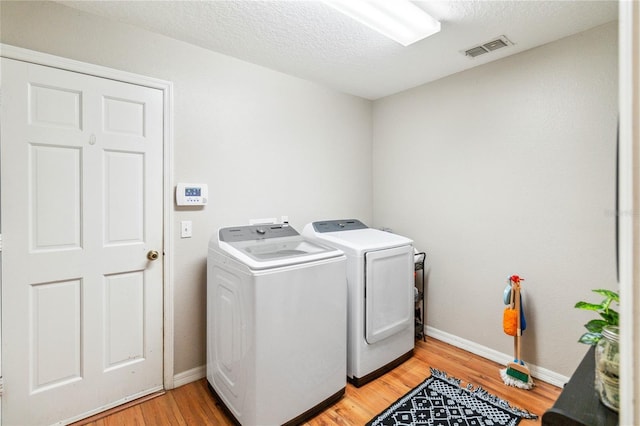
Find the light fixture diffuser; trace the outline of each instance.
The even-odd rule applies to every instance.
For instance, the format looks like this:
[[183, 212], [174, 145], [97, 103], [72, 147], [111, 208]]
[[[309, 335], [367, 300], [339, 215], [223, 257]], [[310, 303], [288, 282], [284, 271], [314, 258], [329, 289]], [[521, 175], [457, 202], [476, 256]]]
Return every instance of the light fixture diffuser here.
[[423, 39], [440, 31], [442, 25], [427, 13], [408, 0], [326, 0], [326, 4], [391, 39], [405, 46], [409, 45]]

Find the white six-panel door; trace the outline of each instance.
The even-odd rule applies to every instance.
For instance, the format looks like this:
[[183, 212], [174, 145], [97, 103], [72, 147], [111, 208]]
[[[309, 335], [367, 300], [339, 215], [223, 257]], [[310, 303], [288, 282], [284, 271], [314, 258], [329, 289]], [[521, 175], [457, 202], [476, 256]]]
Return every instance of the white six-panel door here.
[[[163, 273], [162, 269], [163, 185], [163, 96], [159, 90], [2, 58], [1, 203], [3, 245], [2, 258], [2, 353], [4, 384], [2, 403], [3, 426], [41, 424], [71, 421], [134, 398], [162, 389], [163, 371]], [[159, 260], [148, 259], [155, 250], [159, 253]]]

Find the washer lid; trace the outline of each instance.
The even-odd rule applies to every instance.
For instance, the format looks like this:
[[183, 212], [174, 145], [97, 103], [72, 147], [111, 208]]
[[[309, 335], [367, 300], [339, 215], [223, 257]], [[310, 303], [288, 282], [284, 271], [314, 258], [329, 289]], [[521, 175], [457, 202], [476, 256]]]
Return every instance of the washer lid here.
[[310, 262], [330, 258], [342, 256], [343, 254], [340, 250], [307, 240], [300, 236], [297, 231], [288, 225], [254, 225], [226, 228], [221, 228], [218, 233], [218, 244], [220, 248], [231, 256], [244, 263], [252, 269], [265, 269]]

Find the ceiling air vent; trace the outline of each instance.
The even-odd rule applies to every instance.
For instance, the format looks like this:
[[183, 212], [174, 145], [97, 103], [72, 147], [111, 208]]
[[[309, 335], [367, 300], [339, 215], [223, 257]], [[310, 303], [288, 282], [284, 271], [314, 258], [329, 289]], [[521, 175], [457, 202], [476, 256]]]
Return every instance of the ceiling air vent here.
[[463, 51], [464, 55], [469, 57], [474, 58], [483, 54], [491, 52], [501, 48], [513, 45], [505, 36], [500, 36], [498, 38], [470, 48]]
[[485, 53], [488, 53], [488, 50], [487, 50], [481, 46], [477, 46], [477, 47], [472, 48], [465, 51], [466, 56], [475, 57], [481, 55]]

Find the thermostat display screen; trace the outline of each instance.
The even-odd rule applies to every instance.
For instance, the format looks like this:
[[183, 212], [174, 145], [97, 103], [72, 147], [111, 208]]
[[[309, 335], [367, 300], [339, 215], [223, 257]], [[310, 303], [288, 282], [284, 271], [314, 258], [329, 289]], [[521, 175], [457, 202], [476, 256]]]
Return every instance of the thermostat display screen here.
[[189, 197], [190, 196], [195, 196], [200, 197], [201, 195], [201, 188], [199, 187], [189, 187], [185, 188], [185, 196]]

